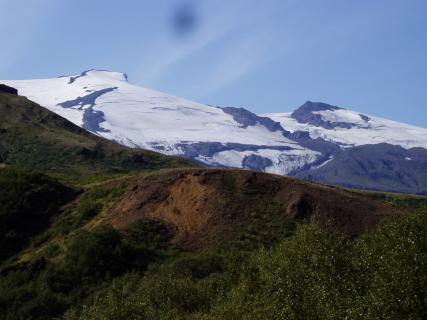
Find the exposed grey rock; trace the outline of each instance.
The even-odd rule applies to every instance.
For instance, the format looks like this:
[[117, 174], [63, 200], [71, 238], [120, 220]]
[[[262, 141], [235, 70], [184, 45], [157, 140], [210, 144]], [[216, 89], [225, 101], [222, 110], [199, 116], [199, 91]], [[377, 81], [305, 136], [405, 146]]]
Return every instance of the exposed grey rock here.
[[87, 105], [92, 108], [95, 104], [96, 99], [105, 94], [109, 92], [113, 91], [117, 89], [117, 87], [110, 87], [112, 88], [107, 88], [92, 92], [82, 97], [77, 97], [77, 98], [73, 100], [69, 100], [58, 104], [60, 106], [64, 108], [68, 108], [77, 107], [77, 105], [80, 110], [85, 106]]
[[248, 169], [255, 170], [263, 170], [267, 167], [271, 166], [273, 164], [271, 160], [267, 158], [259, 156], [260, 155], [249, 155], [244, 158], [242, 163], [243, 167]]
[[[99, 70], [91, 69], [89, 70], [83, 71], [83, 72], [76, 76], [71, 76], [70, 75], [68, 84], [72, 84], [73, 83], [79, 78], [86, 76], [88, 72], [93, 71], [108, 71], [106, 70]], [[127, 74], [123, 73], [125, 80], [128, 80], [128, 78]], [[67, 76], [62, 76], [58, 78], [66, 77]]]
[[[344, 109], [339, 107], [333, 106], [325, 103], [308, 101], [305, 103], [291, 114], [291, 117], [298, 121], [300, 123], [308, 124], [316, 126], [326, 128], [324, 129], [344, 128], [349, 129], [353, 127], [357, 126], [357, 124], [346, 122], [337, 122], [325, 121], [320, 114], [313, 113], [319, 111], [335, 110]], [[367, 122], [371, 119], [364, 115], [360, 114], [359, 115], [363, 121]]]
[[93, 107], [90, 107], [84, 111], [83, 118], [83, 125], [82, 127], [87, 130], [93, 132], [111, 132], [101, 127], [100, 126], [100, 122], [101, 123], [105, 121], [105, 116], [103, 112], [98, 110], [94, 110]]
[[232, 115], [234, 120], [238, 123], [244, 128], [246, 128], [249, 126], [253, 126], [258, 123], [263, 126], [267, 128], [270, 132], [280, 131], [288, 134], [290, 133], [283, 128], [280, 123], [273, 120], [267, 117], [262, 117], [255, 114], [243, 108], [227, 107], [223, 107], [225, 108], [220, 108], [226, 113]]
[[233, 143], [205, 142], [199, 142], [197, 143], [192, 143], [188, 144], [186, 143], [178, 144], [177, 147], [180, 147], [183, 152], [184, 152], [185, 156], [191, 159], [196, 158], [199, 156], [210, 157], [219, 152], [230, 150], [239, 151], [239, 152], [248, 151], [256, 151], [262, 149], [269, 149], [285, 151], [286, 150], [291, 150], [292, 148], [285, 146], [276, 146], [256, 145]]
[[[256, 145], [233, 143], [205, 142], [199, 142], [195, 143], [183, 143], [175, 145], [175, 147], [179, 148], [184, 152], [183, 156], [188, 159], [190, 159], [205, 166], [207, 165], [206, 163], [201, 161], [199, 157], [206, 157], [208, 158], [213, 156], [217, 153], [225, 151], [236, 151], [240, 152], [249, 151], [255, 151], [265, 149], [284, 151], [292, 150], [292, 148], [287, 146], [278, 146]], [[271, 160], [257, 155], [250, 155], [244, 158], [242, 166], [249, 169], [261, 171], [272, 164]], [[165, 147], [161, 145], [150, 145], [159, 151], [165, 151]], [[224, 167], [218, 164], [211, 164], [208, 166], [219, 167]]]
[[366, 189], [393, 192], [399, 192], [419, 194], [427, 195], [427, 150], [423, 148], [419, 148], [405, 149], [399, 146], [387, 144], [382, 144], [366, 145], [345, 149], [341, 152], [334, 155], [334, 159], [323, 166], [313, 170], [307, 170], [293, 174], [297, 177], [306, 179], [317, 182], [331, 184], [353, 188]]
[[290, 133], [287, 137], [293, 140], [306, 139], [310, 139], [310, 133], [308, 131], [304, 131], [298, 130], [297, 131]]
[[89, 70], [85, 71], [83, 71], [80, 75], [76, 76], [73, 76], [69, 77], [69, 81], [68, 84], [71, 84], [76, 80], [81, 77], [83, 77], [87, 75], [87, 73]]
[[360, 119], [365, 120], [363, 121], [367, 122], [371, 120], [371, 118], [365, 115], [361, 114], [358, 115], [362, 118]]
[[63, 102], [58, 104], [60, 106], [64, 108], [72, 108], [76, 107], [81, 110], [85, 106], [87, 106], [84, 111], [83, 118], [83, 128], [90, 131], [95, 132], [109, 132], [109, 130], [104, 130], [99, 124], [105, 121], [105, 116], [103, 112], [98, 110], [94, 110], [96, 99], [105, 94], [112, 91], [117, 89], [117, 87], [112, 87], [92, 92], [85, 96], [76, 98], [76, 99]]

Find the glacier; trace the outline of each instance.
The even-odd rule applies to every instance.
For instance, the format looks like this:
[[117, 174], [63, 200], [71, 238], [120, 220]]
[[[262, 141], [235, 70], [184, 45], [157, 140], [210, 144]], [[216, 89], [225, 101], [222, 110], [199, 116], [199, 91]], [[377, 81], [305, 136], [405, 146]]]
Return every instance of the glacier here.
[[235, 121], [236, 115], [225, 112], [222, 108], [194, 102], [131, 84], [124, 73], [98, 70], [89, 70], [76, 75], [47, 79], [5, 81], [1, 82], [18, 89], [20, 94], [95, 134], [127, 146], [148, 149], [170, 155], [184, 156], [206, 165], [219, 167], [254, 168], [250, 166], [245, 166], [245, 161], [251, 157], [257, 156], [265, 159], [265, 166], [257, 169], [282, 174], [287, 174], [308, 164], [315, 162], [322, 157], [319, 152], [302, 146], [297, 142], [286, 137], [282, 128], [272, 128], [260, 121], [253, 121], [250, 126]]
[[369, 115], [320, 102], [308, 101], [292, 112], [272, 113], [258, 115], [243, 108], [213, 106], [195, 102], [132, 84], [125, 73], [100, 70], [88, 70], [76, 75], [47, 79], [21, 80], [0, 80], [0, 82], [17, 89], [22, 95], [94, 134], [133, 148], [143, 148], [169, 155], [185, 157], [205, 166], [241, 168], [299, 177], [313, 181], [350, 187], [427, 194], [427, 129]]

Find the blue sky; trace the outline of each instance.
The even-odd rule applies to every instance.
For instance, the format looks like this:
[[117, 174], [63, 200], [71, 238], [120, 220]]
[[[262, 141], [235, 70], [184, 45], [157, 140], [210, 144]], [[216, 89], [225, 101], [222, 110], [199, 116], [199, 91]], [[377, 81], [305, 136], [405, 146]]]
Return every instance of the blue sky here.
[[417, 125], [427, 127], [427, 1], [423, 0], [205, 0], [130, 0], [110, 1], [102, 0], [0, 0], [0, 25], [2, 32], [2, 45], [0, 52], [0, 79], [47, 78], [67, 74], [75, 74], [87, 69], [96, 68], [126, 72], [133, 83], [212, 105], [241, 106], [258, 113], [291, 111], [307, 100], [321, 101], [367, 113]]

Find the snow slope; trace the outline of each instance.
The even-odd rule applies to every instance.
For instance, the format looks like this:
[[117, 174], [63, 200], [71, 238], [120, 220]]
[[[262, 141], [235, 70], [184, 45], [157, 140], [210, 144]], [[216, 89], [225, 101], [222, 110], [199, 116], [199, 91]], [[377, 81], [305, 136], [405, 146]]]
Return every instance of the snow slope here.
[[249, 163], [262, 163], [261, 170], [282, 174], [286, 174], [305, 165], [315, 162], [320, 156], [318, 152], [302, 147], [296, 142], [285, 137], [281, 130], [273, 130], [257, 122], [252, 125], [243, 125], [237, 122], [232, 115], [225, 113], [223, 109], [193, 102], [166, 94], [129, 84], [126, 74], [106, 71], [90, 70], [74, 76], [66, 76], [50, 79], [6, 81], [1, 82], [18, 89], [19, 93], [91, 132], [124, 145], [149, 149], [172, 155], [182, 155], [213, 166], [252, 167], [243, 163], [251, 156]]
[[311, 123], [303, 123], [294, 118], [291, 113], [271, 113], [263, 115], [278, 122], [287, 130], [294, 132], [300, 130], [309, 132], [312, 139], [321, 138], [338, 144], [343, 148], [371, 144], [385, 143], [402, 146], [407, 149], [415, 147], [427, 148], [427, 129], [422, 128], [377, 117], [362, 114], [349, 110], [338, 108], [340, 109], [312, 111], [312, 114], [320, 116], [321, 120], [330, 123], [332, 127], [334, 123], [348, 124], [348, 127], [338, 126], [332, 128], [326, 128], [322, 126]]
[[[355, 112], [323, 103], [307, 102], [292, 113], [275, 113], [259, 116], [241, 108], [220, 108], [194, 102], [130, 84], [124, 73], [95, 70], [89, 70], [73, 76], [65, 76], [51, 79], [0, 81], [19, 90], [19, 94], [23, 95], [93, 133], [127, 146], [145, 148], [166, 154], [183, 156], [210, 166], [246, 168], [284, 175], [293, 175], [336, 165], [337, 154], [356, 146], [385, 143], [400, 146], [407, 149], [415, 147], [427, 148], [427, 130], [413, 126]], [[397, 151], [404, 157], [408, 156], [402, 151]], [[412, 165], [412, 161], [406, 160], [407, 166]]]

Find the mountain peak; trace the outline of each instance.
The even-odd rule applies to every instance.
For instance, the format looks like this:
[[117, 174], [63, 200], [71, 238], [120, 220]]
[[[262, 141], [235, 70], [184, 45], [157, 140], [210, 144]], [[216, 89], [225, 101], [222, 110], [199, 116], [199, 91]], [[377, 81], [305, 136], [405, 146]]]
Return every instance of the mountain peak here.
[[319, 111], [333, 110], [344, 109], [342, 108], [325, 103], [321, 102], [317, 102], [307, 101], [302, 105], [299, 108], [293, 112], [295, 113], [299, 113], [304, 112], [304, 113], [308, 112]]
[[[299, 123], [308, 124], [327, 129], [344, 128], [349, 129], [357, 125], [361, 118], [365, 122], [369, 122], [369, 117], [362, 115], [358, 115], [358, 122], [356, 123], [348, 120], [348, 113], [352, 114], [354, 112], [339, 107], [320, 102], [314, 102], [308, 101], [300, 107], [291, 114], [291, 117], [298, 121]], [[340, 113], [346, 113], [343, 115]]]
[[65, 77], [69, 77], [69, 84], [71, 84], [80, 78], [84, 78], [86, 77], [93, 78], [110, 80], [117, 81], [121, 81], [128, 82], [128, 77], [126, 73], [120, 72], [111, 71], [107, 70], [90, 69], [85, 71], [84, 71], [77, 75], [69, 76], [62, 76]]

